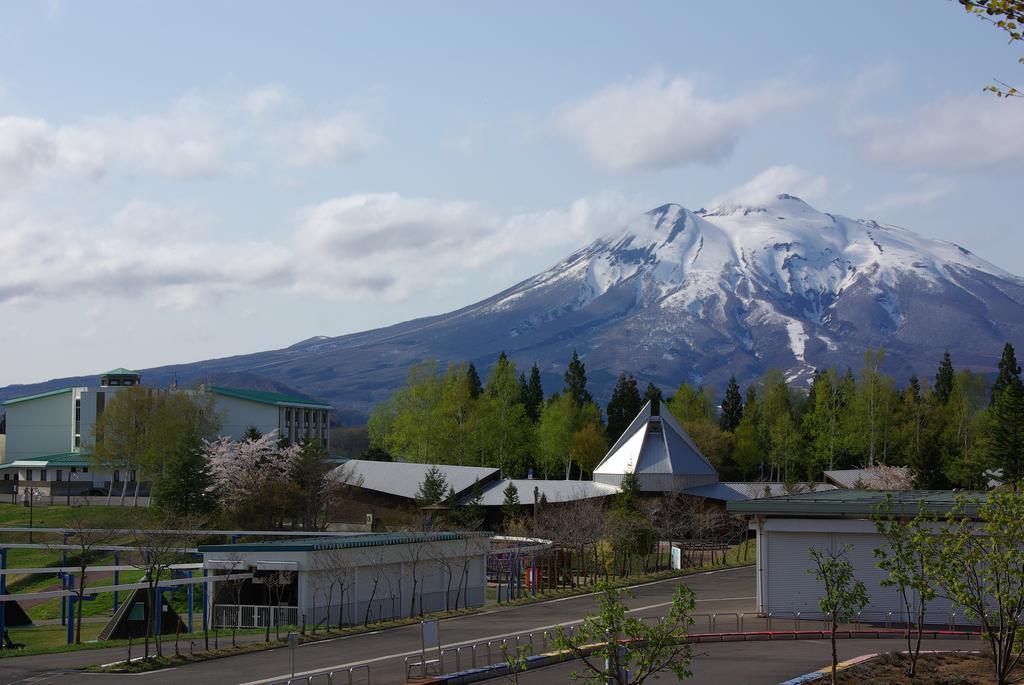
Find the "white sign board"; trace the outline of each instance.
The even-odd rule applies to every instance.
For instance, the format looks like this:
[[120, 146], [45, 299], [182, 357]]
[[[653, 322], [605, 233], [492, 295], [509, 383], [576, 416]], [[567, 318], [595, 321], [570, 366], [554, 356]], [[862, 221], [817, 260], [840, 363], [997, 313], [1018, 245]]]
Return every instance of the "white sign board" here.
[[422, 621], [422, 639], [423, 651], [440, 648], [439, 629], [439, 624], [437, 620]]

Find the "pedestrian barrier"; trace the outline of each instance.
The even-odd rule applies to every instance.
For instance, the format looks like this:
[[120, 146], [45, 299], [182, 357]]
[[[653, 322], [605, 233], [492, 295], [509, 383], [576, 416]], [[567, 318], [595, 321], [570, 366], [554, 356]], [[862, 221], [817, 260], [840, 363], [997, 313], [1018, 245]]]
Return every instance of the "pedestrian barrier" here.
[[[349, 668], [332, 670], [270, 683], [270, 685], [368, 685], [370, 681], [370, 670], [368, 664], [361, 664]], [[361, 673], [363, 677], [356, 675]]]

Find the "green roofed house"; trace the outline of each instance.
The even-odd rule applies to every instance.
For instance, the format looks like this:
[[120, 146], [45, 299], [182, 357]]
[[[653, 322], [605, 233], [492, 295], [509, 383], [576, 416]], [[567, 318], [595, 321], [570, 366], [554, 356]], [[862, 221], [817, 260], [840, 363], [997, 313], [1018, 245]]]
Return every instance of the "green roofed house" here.
[[[843, 551], [854, 566], [856, 575], [867, 587], [870, 600], [864, 614], [864, 621], [886, 622], [890, 615], [893, 621], [905, 620], [905, 610], [896, 589], [882, 587], [881, 583], [888, 575], [878, 569], [874, 549], [887, 547], [884, 537], [877, 533], [872, 518], [891, 496], [893, 512], [899, 516], [914, 517], [921, 508], [940, 519], [950, 511], [958, 494], [983, 499], [984, 493], [961, 493], [950, 491], [837, 490], [728, 502], [728, 513], [749, 517], [751, 529], [756, 530], [757, 604], [759, 613], [791, 617], [797, 612], [808, 619], [818, 617], [822, 588], [811, 572], [810, 549]], [[946, 599], [937, 598], [929, 604], [927, 622], [943, 625], [964, 620], [963, 613], [955, 610]]]
[[[6, 448], [0, 464], [0, 493], [25, 496], [30, 491], [43, 496], [63, 496], [123, 490], [133, 492], [138, 474], [131, 468], [105, 470], [90, 467], [89, 455], [95, 423], [112, 397], [124, 389], [143, 384], [141, 374], [124, 368], [117, 368], [100, 375], [98, 386], [61, 388], [8, 400], [2, 404], [6, 414]], [[316, 438], [325, 446], [329, 445], [330, 405], [306, 398], [265, 391], [209, 386], [199, 390], [213, 395], [217, 412], [221, 419], [220, 435], [239, 438], [252, 426], [264, 434], [274, 431], [293, 442]]]

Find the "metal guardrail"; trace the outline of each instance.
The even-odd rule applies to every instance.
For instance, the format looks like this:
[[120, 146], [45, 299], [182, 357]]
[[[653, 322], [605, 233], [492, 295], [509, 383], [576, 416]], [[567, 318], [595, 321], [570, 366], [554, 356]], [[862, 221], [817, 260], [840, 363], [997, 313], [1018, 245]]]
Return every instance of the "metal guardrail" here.
[[[341, 668], [273, 682], [268, 685], [352, 685], [363, 684], [370, 685], [370, 669], [368, 664], [361, 664], [348, 668]], [[365, 680], [356, 678], [359, 673], [365, 673]]]

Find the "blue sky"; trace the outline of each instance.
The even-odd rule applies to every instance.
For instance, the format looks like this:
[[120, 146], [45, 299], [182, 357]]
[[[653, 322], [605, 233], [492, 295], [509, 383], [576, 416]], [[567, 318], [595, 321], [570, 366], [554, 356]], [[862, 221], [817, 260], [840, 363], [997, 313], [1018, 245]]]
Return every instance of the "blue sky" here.
[[650, 207], [671, 201], [696, 209], [722, 199], [785, 191], [800, 195], [823, 211], [875, 219], [962, 244], [1010, 272], [1023, 274], [1017, 197], [1024, 175], [1024, 102], [998, 100], [980, 91], [993, 77], [1020, 84], [1019, 52], [995, 29], [966, 15], [954, 1], [915, 0], [910, 2], [664, 3], [253, 3], [7, 3], [0, 7], [0, 312], [6, 333], [0, 363], [0, 385], [120, 367], [142, 367], [281, 347], [314, 335], [336, 335], [457, 308], [509, 286]]

